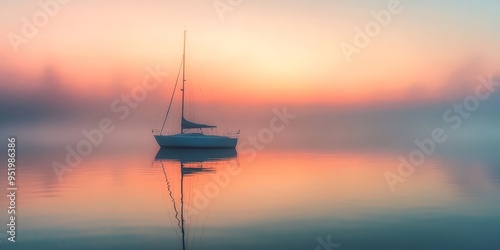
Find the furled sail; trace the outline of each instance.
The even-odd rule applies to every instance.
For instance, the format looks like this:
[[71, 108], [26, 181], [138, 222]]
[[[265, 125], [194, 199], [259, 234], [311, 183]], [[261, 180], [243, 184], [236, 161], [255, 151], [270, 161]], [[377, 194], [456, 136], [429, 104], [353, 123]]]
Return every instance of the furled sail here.
[[182, 120], [181, 125], [182, 129], [187, 129], [210, 128], [216, 128], [217, 126], [202, 124], [195, 123], [187, 120], [183, 117]]

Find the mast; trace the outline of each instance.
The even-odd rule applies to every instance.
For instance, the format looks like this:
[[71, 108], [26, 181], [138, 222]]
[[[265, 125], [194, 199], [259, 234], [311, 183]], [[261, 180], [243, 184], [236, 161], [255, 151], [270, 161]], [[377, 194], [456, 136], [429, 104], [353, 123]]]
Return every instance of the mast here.
[[182, 172], [183, 166], [182, 162], [180, 171], [181, 177], [181, 226], [182, 240], [182, 244], [183, 250], [187, 249], [186, 248], [185, 243], [185, 239], [184, 222], [184, 203], [183, 190], [184, 186], [183, 181], [183, 174]]
[[184, 186], [183, 175], [182, 171], [183, 167], [183, 163], [181, 161], [180, 171], [180, 175], [181, 175], [180, 179], [181, 185], [180, 184], [181, 190], [181, 195], [180, 199], [181, 203], [181, 211], [180, 213], [181, 217], [179, 221], [178, 214], [178, 213], [174, 197], [173, 198], [172, 192], [170, 188], [171, 187], [163, 163], [160, 161], [165, 179], [167, 183], [167, 187], [169, 192], [170, 197], [173, 203], [173, 207], [176, 214], [175, 215], [176, 220], [177, 218], [179, 228], [181, 229], [182, 239], [182, 249], [184, 250], [186, 249], [185, 234], [184, 226], [185, 222], [184, 217], [184, 191], [183, 193]]
[[[182, 65], [183, 67], [182, 72], [183, 70], [182, 77], [182, 90], [181, 88], [182, 94], [182, 119], [184, 119], [184, 107], [185, 107], [184, 103], [185, 99], [185, 77], [185, 62], [186, 52], [185, 54], [186, 48], [186, 30], [184, 30], [184, 36], [183, 55], [183, 60]], [[184, 130], [182, 127], [182, 123], [181, 126], [181, 134], [185, 133], [184, 132]]]

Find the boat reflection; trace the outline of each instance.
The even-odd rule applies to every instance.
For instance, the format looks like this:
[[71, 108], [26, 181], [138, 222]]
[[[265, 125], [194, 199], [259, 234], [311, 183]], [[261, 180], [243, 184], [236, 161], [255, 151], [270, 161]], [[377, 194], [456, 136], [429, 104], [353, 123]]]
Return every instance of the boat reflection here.
[[177, 161], [183, 163], [197, 162], [200, 163], [210, 161], [222, 161], [227, 160], [232, 158], [236, 158], [237, 152], [235, 148], [227, 149], [180, 149], [160, 148], [155, 157], [155, 161], [168, 160]]
[[[199, 180], [194, 176], [202, 174], [208, 174], [216, 172], [218, 166], [228, 164], [237, 160], [237, 151], [234, 149], [169, 149], [163, 148], [158, 151], [153, 162], [160, 165], [166, 182], [169, 197], [175, 213], [175, 219], [180, 230], [180, 236], [183, 250], [188, 249], [188, 242], [191, 242], [189, 246], [193, 248], [196, 232], [191, 235], [189, 226], [191, 221], [196, 221], [195, 226], [198, 225], [199, 210], [195, 212], [189, 210], [193, 209], [198, 210], [190, 204], [192, 200], [191, 190], [185, 191], [186, 182], [192, 179]], [[188, 186], [190, 189], [194, 186], [192, 180]], [[176, 191], [177, 185], [179, 190]], [[196, 187], [196, 182], [194, 185]]]

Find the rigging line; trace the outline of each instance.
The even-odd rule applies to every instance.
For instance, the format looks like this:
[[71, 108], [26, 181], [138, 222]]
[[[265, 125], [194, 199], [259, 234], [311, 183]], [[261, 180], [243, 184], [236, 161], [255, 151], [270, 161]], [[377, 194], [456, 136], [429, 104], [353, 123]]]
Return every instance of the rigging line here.
[[[194, 190], [198, 185], [197, 184], [199, 178], [200, 177], [195, 174], [191, 176], [190, 189], [190, 190]], [[192, 236], [192, 232], [195, 236], [196, 232], [196, 224], [193, 229], [193, 230], [190, 229], [188, 233], [189, 234], [188, 241], [191, 240], [191, 244], [194, 245], [194, 236]], [[192, 192], [191, 191], [188, 198], [188, 202], [190, 202], [192, 203], [194, 199]], [[194, 216], [190, 217], [189, 225], [192, 226], [193, 217]], [[198, 217], [199, 216], [196, 216], [196, 220]]]
[[227, 128], [220, 112], [217, 102], [215, 102], [215, 99], [212, 92], [210, 88], [209, 87], [209, 92], [211, 95], [211, 96], [214, 101], [215, 106], [220, 119], [222, 121], [223, 129], [228, 133]]
[[[223, 129], [227, 131], [228, 133], [227, 128], [220, 112], [217, 102], [216, 102], [211, 89], [210, 86], [207, 86], [208, 89], [214, 103], [216, 107], [217, 112], [222, 123], [223, 127]], [[208, 78], [207, 78], [204, 70], [202, 65], [200, 63], [200, 70], [202, 73], [203, 77], [204, 77], [206, 82], [208, 82]], [[195, 49], [194, 40], [193, 42], [193, 49], [195, 53], [196, 59], [199, 61], [198, 55]], [[191, 39], [193, 40], [195, 39]], [[209, 85], [208, 83], [207, 85]]]
[[[198, 232], [199, 235], [198, 224], [198, 223], [200, 219], [201, 213], [200, 214], [197, 218], [196, 216], [196, 221], [195, 225], [194, 230], [195, 231], [193, 235], [193, 243], [195, 240], [196, 236], [196, 232]], [[200, 185], [197, 183], [201, 180], [198, 179], [202, 179], [200, 175], [196, 181], [196, 186]], [[203, 163], [200, 163], [199, 167], [203, 169], [204, 168]], [[204, 173], [206, 172], [201, 172]]]
[[194, 231], [192, 239], [192, 243], [194, 246], [194, 242], [196, 237], [197, 228], [199, 219], [199, 215], [196, 219], [194, 227]]
[[[196, 231], [197, 223], [199, 216], [198, 214], [195, 219], [195, 223], [193, 227], [193, 232], [191, 238], [191, 243], [194, 247], [195, 244], [195, 242], [194, 239], [195, 241]], [[195, 188], [198, 186], [198, 183], [200, 176], [196, 176], [196, 179], [195, 179], [193, 184]]]
[[[209, 85], [208, 82], [206, 75], [204, 73], [203, 67], [200, 62], [196, 49], [195, 43], [193, 40], [192, 45], [193, 49], [197, 62], [198, 62], [199, 70], [205, 81]], [[225, 126], [224, 121], [221, 116], [216, 102], [212, 94], [212, 101], [215, 105], [219, 114], [219, 119], [221, 120], [223, 127], [223, 129], [227, 131]], [[204, 93], [203, 89], [200, 84], [198, 86], [200, 90], [200, 92], [202, 96], [204, 101], [208, 104], [207, 97], [206, 99]], [[212, 122], [213, 123], [214, 123], [214, 119], [212, 115], [212, 112], [207, 108], [208, 113]], [[209, 86], [208, 86], [206, 87], [208, 88], [210, 92], [210, 90]]]
[[[201, 244], [202, 250], [204, 247], [203, 236], [205, 228], [205, 224], [207, 219], [210, 212], [210, 205], [209, 203], [205, 210], [204, 208], [203, 214], [205, 215], [204, 218], [203, 217], [200, 212], [200, 215], [197, 219], [195, 228], [198, 228], [198, 223], [201, 218], [200, 218], [201, 216], [203, 218], [201, 223], [201, 232], [199, 233], [199, 237]], [[212, 167], [214, 166], [210, 167], [210, 163], [214, 163], [211, 161], [207, 161], [207, 164], [209, 164], [209, 169], [214, 170], [214, 172], [211, 171], [210, 174], [214, 174], [216, 170], [216, 169]], [[199, 166], [203, 168], [203, 165], [201, 165]]]
[[181, 227], [181, 223], [178, 217], [178, 213], [179, 214], [176, 207], [175, 199], [173, 197], [172, 190], [171, 192], [170, 181], [169, 183], [168, 179], [163, 163], [161, 163], [163, 172], [164, 173], [167, 184], [168, 189], [170, 197], [171, 197], [174, 207], [174, 211], [176, 212], [176, 216], [175, 216], [178, 222], [178, 226]]
[[[179, 112], [180, 112], [179, 102], [175, 101], [179, 99], [179, 97], [176, 97], [172, 104], [172, 110], [173, 114], [170, 116], [172, 117], [170, 125], [170, 131], [175, 131], [177, 130], [176, 125], [180, 125], [181, 123], [181, 121], [179, 117], [181, 116]], [[180, 130], [180, 127], [179, 128]]]
[[[177, 124], [177, 120], [176, 122], [175, 117], [177, 117], [177, 109], [178, 108], [174, 107], [173, 112], [173, 117], [174, 117], [173, 121], [170, 125], [170, 131], [177, 131], [174, 128], [175, 124]], [[179, 124], [181, 123], [179, 122], [178, 122]]]
[[[205, 106], [205, 109], [202, 111], [206, 111], [206, 113], [208, 113], [210, 121], [210, 123], [215, 125], [215, 120], [213, 114], [212, 116], [212, 112], [208, 107], [209, 103], [210, 103], [206, 97], [205, 98], [204, 90], [200, 82], [196, 82], [195, 84], [198, 89], [198, 93], [197, 94], [202, 97], [198, 99], [203, 101], [202, 106]], [[200, 76], [201, 75], [199, 71], [202, 71], [196, 67], [192, 67], [198, 70], [195, 71], [195, 73], [198, 78], [199, 79], [201, 79], [202, 78], [197, 76]], [[199, 111], [201, 110], [197, 107], [199, 106], [193, 106]], [[199, 103], [194, 103], [197, 104]]]
[[[196, 232], [198, 231], [196, 231], [198, 224], [199, 216], [197, 216], [196, 219], [193, 232], [192, 241], [191, 239], [193, 246], [195, 241], [196, 236]], [[198, 180], [199, 176], [197, 176], [196, 179], [195, 183], [195, 187], [199, 186], [198, 185]], [[201, 164], [201, 168], [203, 167]]]
[[[162, 196], [162, 200], [163, 200], [166, 206], [168, 206], [167, 201], [165, 198], [164, 193], [164, 187], [165, 186], [161, 185]], [[157, 168], [154, 167], [154, 163], [152, 161], [152, 166], [155, 170], [155, 173], [157, 177], [157, 181], [161, 181], [159, 179], [158, 171]], [[172, 220], [169, 209], [167, 207], [167, 212], [170, 223], [172, 224]], [[176, 231], [175, 231], [179, 239], [181, 239], [179, 233]]]
[[163, 99], [161, 107], [157, 116], [157, 119], [155, 123], [155, 127], [156, 129], [159, 124], [159, 120], [160, 122], [161, 115], [163, 112], [164, 107], [167, 99], [168, 89], [168, 84], [167, 86], [164, 98]]
[[185, 238], [185, 228], [184, 209], [184, 176], [182, 172], [183, 167], [183, 163], [181, 161], [180, 165], [181, 185], [180, 184], [181, 188], [181, 217], [182, 225], [181, 230], [183, 237], [183, 249], [186, 249]]
[[204, 227], [206, 222], [206, 218], [207, 219], [210, 212], [209, 208], [207, 208], [207, 212], [204, 220], [202, 224], [202, 228], [200, 238], [201, 245], [203, 250], [204, 248], [204, 244], [203, 237], [205, 227], [204, 229]]
[[[200, 71], [201, 65], [200, 60], [198, 56], [198, 52], [196, 52], [196, 48], [194, 45], [194, 41], [193, 43], [190, 39], [189, 43], [191, 44], [192, 49], [194, 52], [196, 59], [197, 60], [193, 60], [193, 68], [196, 75], [196, 76], [200, 76], [201, 75], [199, 71]], [[196, 84], [196, 85], [198, 88], [204, 103], [207, 104], [208, 104], [207, 98], [205, 98], [205, 96], [201, 83]], [[210, 122], [213, 124], [215, 123], [214, 118], [213, 120], [212, 112], [208, 108], [206, 109], [210, 118]], [[197, 79], [201, 79], [200, 77]], [[198, 62], [198, 64], [195, 63]]]
[[[188, 219], [186, 221], [187, 227], [186, 232], [187, 244], [185, 245], [188, 245], [189, 241], [190, 234], [191, 232], [190, 228], [193, 214], [190, 211]], [[189, 192], [187, 196], [187, 200], [186, 203], [187, 203], [189, 208], [191, 207], [190, 202], [191, 200], [192, 202], [192, 192], [193, 188], [192, 187], [193, 185], [192, 180], [191, 180], [188, 185], [189, 185]], [[190, 168], [190, 165], [188, 165], [188, 168]], [[190, 177], [192, 177], [191, 175]]]
[[161, 129], [160, 131], [160, 135], [162, 133], [166, 122], [170, 111], [175, 94], [177, 87], [178, 82], [180, 74], [183, 64], [182, 62], [179, 70], [175, 85], [174, 84], [174, 89], [171, 97], [168, 109]]

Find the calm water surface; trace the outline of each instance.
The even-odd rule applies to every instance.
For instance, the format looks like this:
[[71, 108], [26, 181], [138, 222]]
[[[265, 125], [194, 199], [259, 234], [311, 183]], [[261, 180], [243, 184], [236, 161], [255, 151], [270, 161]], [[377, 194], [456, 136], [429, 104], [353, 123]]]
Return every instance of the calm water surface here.
[[[14, 244], [0, 243], [1, 249], [259, 249], [500, 249], [500, 161], [495, 152], [471, 158], [460, 154], [445, 154], [431, 158], [402, 183], [396, 185], [395, 192], [391, 192], [384, 177], [385, 171], [397, 171], [398, 153], [380, 153], [292, 150], [273, 150], [260, 152], [255, 158], [235, 151], [160, 151], [152, 146], [131, 152], [97, 152], [84, 159], [83, 163], [59, 180], [50, 167], [51, 161], [64, 159], [64, 152], [57, 156], [51, 153], [19, 152], [18, 242]], [[3, 199], [1, 207], [7, 207]], [[2, 187], [6, 184], [2, 177]]]

